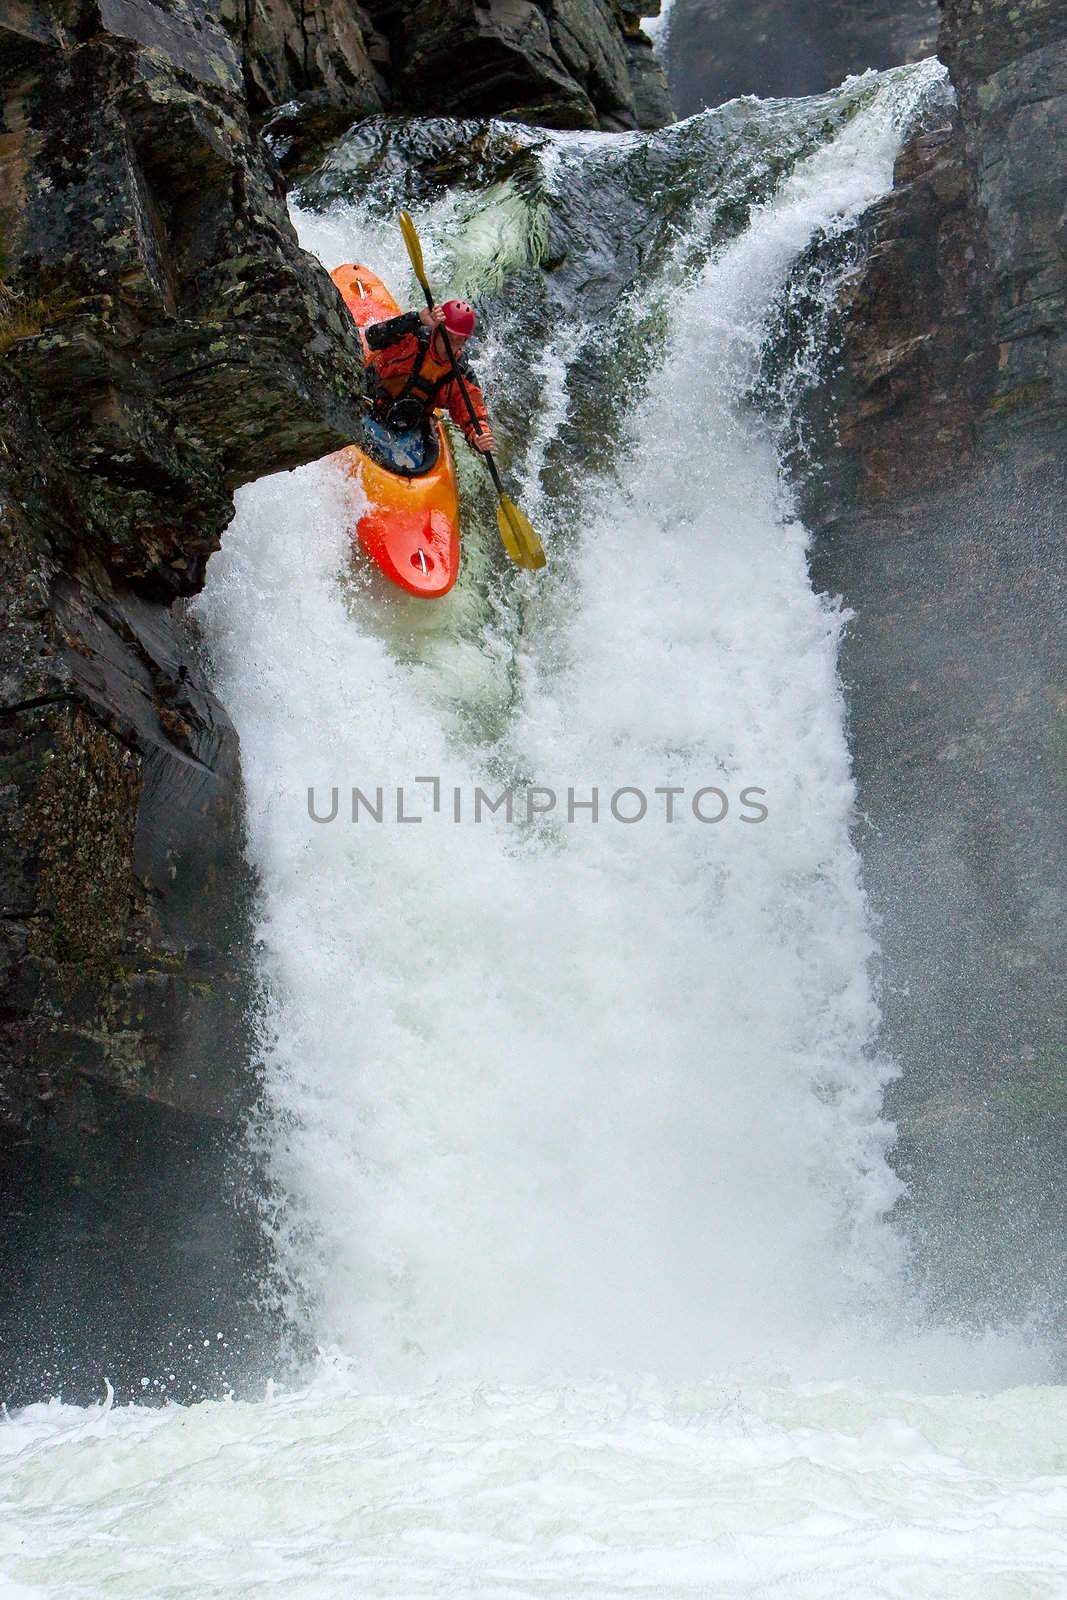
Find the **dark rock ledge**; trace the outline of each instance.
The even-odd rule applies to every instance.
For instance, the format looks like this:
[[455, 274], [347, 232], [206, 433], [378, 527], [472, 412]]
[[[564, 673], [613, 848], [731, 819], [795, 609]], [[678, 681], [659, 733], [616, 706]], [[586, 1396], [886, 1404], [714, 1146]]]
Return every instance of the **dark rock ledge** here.
[[250, 889], [242, 854], [238, 746], [230, 721], [207, 689], [172, 602], [199, 589], [242, 482], [328, 453], [354, 434], [362, 389], [361, 360], [351, 325], [325, 273], [297, 247], [279, 177], [246, 109], [241, 62], [231, 38], [202, 6], [102, 0], [97, 4], [14, 5], [0, 31], [0, 219], [5, 306], [0, 324], [0, 825], [3, 829], [0, 917], [0, 1279], [0, 1399], [101, 1392], [105, 1375], [124, 1393], [140, 1393], [142, 1376], [185, 1394], [241, 1377], [235, 1344], [250, 1335], [250, 1287], [262, 1257], [236, 1133], [256, 1091], [249, 1065]]

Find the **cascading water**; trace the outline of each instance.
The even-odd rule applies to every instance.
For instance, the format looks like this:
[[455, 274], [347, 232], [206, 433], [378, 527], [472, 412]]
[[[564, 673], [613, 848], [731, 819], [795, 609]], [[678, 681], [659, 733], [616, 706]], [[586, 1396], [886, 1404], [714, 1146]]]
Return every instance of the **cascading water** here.
[[[539, 511], [554, 561], [548, 582], [508, 572], [483, 548], [460, 591], [412, 641], [416, 604], [341, 584], [352, 520], [331, 462], [246, 492], [205, 601], [224, 696], [243, 733], [253, 856], [263, 876], [263, 933], [274, 1000], [267, 1095], [285, 1130], [273, 1170], [302, 1240], [294, 1266], [319, 1336], [379, 1378], [444, 1369], [646, 1368], [695, 1374], [765, 1358], [819, 1365], [841, 1324], [887, 1290], [896, 1252], [883, 1218], [895, 1194], [878, 1113], [882, 1073], [868, 1054], [875, 1016], [866, 976], [869, 942], [848, 828], [852, 798], [834, 665], [840, 617], [810, 591], [803, 536], [779, 484], [774, 448], [747, 406], [768, 317], [793, 262], [817, 230], [843, 230], [888, 184], [901, 127], [926, 78], [856, 87], [836, 139], [787, 160], [791, 169], [742, 229], [693, 270], [685, 259], [710, 210], [696, 202], [682, 243], [629, 285], [622, 320], [660, 319], [636, 402], [611, 430], [617, 465], [559, 500], [537, 492], [564, 418], [568, 373], [558, 347], [541, 372], [553, 431], [535, 438], [523, 490]], [[363, 253], [401, 277], [400, 248], [365, 199], [304, 224], [328, 264]], [[555, 140], [542, 155], [542, 203], [580, 211], [601, 142]], [[473, 795], [521, 778], [559, 797], [543, 826], [473, 814]], [[538, 306], [504, 321], [486, 372], [490, 392], [507, 394], [536, 340]], [[483, 294], [509, 229], [466, 238], [461, 291]], [[454, 198], [434, 214], [438, 282], [455, 283], [445, 252], [464, 210]], [[351, 821], [351, 787], [389, 794], [391, 822]], [[510, 238], [534, 238], [530, 195], [512, 202]], [[332, 823], [310, 820], [308, 786], [321, 813], [335, 788], [345, 798]], [[576, 357], [589, 361], [613, 336], [603, 317]], [[401, 784], [422, 820], [398, 824], [392, 797]], [[582, 483], [580, 445], [556, 476]], [[415, 778], [436, 777], [447, 800], [433, 812], [430, 787]]]
[[[222, 694], [241, 732], [267, 989], [263, 1137], [277, 1201], [274, 1224], [297, 1315], [328, 1354], [306, 1392], [164, 1412], [33, 1408], [0, 1432], [15, 1517], [0, 1534], [0, 1563], [20, 1584], [2, 1593], [450, 1596], [856, 1595], [1033, 1595], [1063, 1592], [1062, 1391], [924, 1400], [824, 1379], [885, 1376], [923, 1388], [1023, 1381], [1039, 1369], [1010, 1341], [909, 1340], [881, 1098], [865, 907], [848, 829], [853, 801], [834, 656], [843, 618], [812, 590], [772, 431], [751, 404], [774, 306], [813, 235], [841, 235], [889, 185], [900, 136], [940, 76], [928, 63], [792, 106], [737, 105], [658, 135], [611, 138], [387, 124], [344, 145], [304, 196], [303, 237], [329, 264], [359, 258], [411, 290], [392, 214], [413, 184], [433, 281], [486, 304], [491, 330], [479, 363], [518, 498], [535, 516], [552, 564], [538, 577], [505, 566], [477, 463], [464, 459], [465, 565], [459, 588], [432, 607], [385, 594], [351, 561], [352, 491], [330, 461], [247, 489], [199, 607]], [[462, 180], [444, 192], [409, 166], [405, 138]], [[382, 804], [382, 821], [351, 820], [351, 788]], [[474, 821], [475, 791], [515, 804]], [[45, 1574], [33, 1550], [44, 1525], [57, 1553]]]

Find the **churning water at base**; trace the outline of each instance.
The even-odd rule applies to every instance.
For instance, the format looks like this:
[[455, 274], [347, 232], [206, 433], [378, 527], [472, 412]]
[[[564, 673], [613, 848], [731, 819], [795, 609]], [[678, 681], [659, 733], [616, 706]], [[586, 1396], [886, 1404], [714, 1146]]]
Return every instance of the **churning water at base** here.
[[[428, 198], [422, 213], [435, 278], [495, 311], [481, 366], [520, 501], [537, 515], [552, 565], [536, 579], [505, 567], [477, 467], [465, 461], [465, 571], [454, 595], [430, 607], [384, 594], [350, 558], [353, 506], [331, 462], [245, 490], [200, 608], [225, 700], [242, 734], [252, 853], [263, 883], [265, 1138], [293, 1304], [326, 1354], [310, 1389], [264, 1400], [149, 1412], [36, 1407], [1, 1428], [0, 1595], [568, 1596], [1049, 1597], [1067, 1592], [1067, 1494], [1061, 1389], [926, 1399], [857, 1382], [928, 1392], [1039, 1381], [1042, 1362], [1011, 1342], [916, 1335], [889, 1212], [897, 1192], [879, 1108], [887, 1067], [872, 1055], [871, 941], [849, 827], [853, 799], [835, 664], [841, 618], [812, 588], [769, 428], [751, 407], [774, 307], [812, 238], [840, 236], [889, 185], [900, 136], [937, 75], [929, 65], [868, 80], [796, 108], [742, 106], [648, 139], [494, 133], [517, 163]], [[408, 293], [383, 155], [380, 176], [301, 224], [328, 264], [361, 257]], [[472, 815], [476, 788], [516, 792], [516, 815]], [[351, 787], [383, 796], [383, 821], [350, 821]], [[554, 811], [526, 819], [529, 786], [557, 795]], [[624, 239], [639, 202], [663, 227]]]
[[389, 1398], [332, 1388], [324, 1377], [317, 1391], [260, 1403], [104, 1413], [38, 1408], [0, 1432], [0, 1569], [3, 1600], [100, 1596], [310, 1600], [667, 1600], [773, 1600], [1059, 1600], [1067, 1591], [1067, 1390], [1020, 1389], [994, 1397], [914, 1398], [841, 1385], [755, 1388], [719, 1383], [667, 1389], [647, 1379], [516, 1387], [446, 1381]]

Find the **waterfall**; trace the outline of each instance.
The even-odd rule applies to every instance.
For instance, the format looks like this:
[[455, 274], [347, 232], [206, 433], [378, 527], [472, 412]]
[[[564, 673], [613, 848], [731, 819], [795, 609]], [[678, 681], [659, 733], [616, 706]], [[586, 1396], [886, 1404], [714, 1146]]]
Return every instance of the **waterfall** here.
[[[382, 1381], [444, 1371], [649, 1370], [692, 1375], [761, 1360], [817, 1370], [835, 1340], [897, 1299], [900, 1254], [886, 1215], [897, 1194], [879, 1102], [888, 1069], [871, 1049], [878, 1018], [867, 969], [873, 948], [850, 830], [853, 796], [835, 663], [842, 615], [809, 585], [805, 539], [779, 472], [772, 429], [750, 404], [768, 323], [793, 267], [814, 236], [844, 232], [889, 185], [902, 132], [939, 74], [933, 65], [853, 82], [813, 113], [751, 112], [757, 154], [731, 156], [750, 188], [743, 215], [724, 233], [713, 196], [694, 191], [615, 296], [497, 297], [481, 375], [515, 447], [504, 454], [541, 526], [552, 564], [543, 579], [508, 570], [498, 555], [488, 498], [466, 462], [465, 576], [453, 595], [431, 606], [382, 593], [351, 560], [352, 493], [331, 461], [245, 489], [201, 604], [223, 697], [241, 731], [270, 1013], [264, 1028], [268, 1136], [282, 1250], [318, 1338]], [[439, 195], [423, 212], [437, 280], [474, 298], [499, 291], [509, 251], [528, 281], [545, 227], [536, 207], [562, 209], [573, 236], [613, 170], [726, 137], [713, 114], [652, 137], [545, 136], [533, 150], [538, 182]], [[327, 264], [362, 258], [410, 295], [385, 179], [300, 221]], [[512, 787], [518, 813], [473, 816], [474, 793]], [[388, 798], [381, 823], [351, 812], [351, 789]], [[553, 811], [530, 820], [521, 804], [531, 785], [557, 797]], [[397, 787], [419, 822], [396, 821]]]

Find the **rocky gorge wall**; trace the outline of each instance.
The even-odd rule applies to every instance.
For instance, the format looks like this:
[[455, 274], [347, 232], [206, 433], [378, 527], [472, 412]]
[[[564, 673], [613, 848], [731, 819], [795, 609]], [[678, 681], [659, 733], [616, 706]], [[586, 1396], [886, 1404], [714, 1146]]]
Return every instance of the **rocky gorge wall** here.
[[902, 1070], [889, 1104], [902, 1134], [895, 1159], [912, 1186], [906, 1209], [917, 1266], [937, 1309], [972, 1321], [1030, 1318], [1062, 1338], [1065, 1313], [1067, 1098], [1065, 805], [1067, 801], [1067, 577], [1063, 528], [1067, 363], [1067, 267], [1058, 153], [1067, 138], [1067, 13], [1058, 4], [945, 0], [939, 47], [957, 91], [900, 154], [894, 192], [865, 219], [864, 270], [852, 275], [837, 321], [838, 364], [813, 402], [814, 470], [805, 478], [805, 512], [816, 533], [814, 577], [856, 611], [842, 658], [860, 799], [860, 843], [869, 893], [882, 927], [884, 1042]]
[[[972, 1322], [1030, 1319], [1062, 1339], [1065, 1316], [1067, 1097], [1065, 805], [1067, 801], [1067, 630], [1063, 522], [1067, 357], [1067, 251], [1060, 155], [1067, 135], [1067, 9], [1051, 0], [908, 0], [908, 4], [844, 0], [676, 0], [668, 29], [672, 92], [681, 114], [743, 94], [790, 95], [819, 91], [852, 72], [940, 53], [953, 87], [899, 156], [893, 192], [864, 218], [841, 300], [827, 326], [824, 378], [803, 403], [791, 454], [806, 523], [815, 530], [813, 578], [855, 611], [841, 658], [860, 801], [858, 839], [882, 945], [883, 1045], [902, 1071], [889, 1100], [901, 1134], [894, 1157], [911, 1190], [901, 1212], [914, 1244], [915, 1271], [937, 1312]], [[848, 265], [818, 244], [799, 265], [764, 378], [763, 393], [772, 398], [819, 309], [807, 297], [812, 268], [837, 275]]]
[[0, 454], [2, 907], [0, 1149], [3, 1396], [8, 1399], [49, 1392], [101, 1393], [103, 1373], [126, 1393], [143, 1377], [215, 1384], [236, 1368], [238, 1306], [261, 1253], [235, 1132], [254, 1097], [246, 1022], [251, 960], [237, 737], [206, 686], [174, 601], [199, 589], [241, 483], [339, 447], [357, 428], [363, 369], [352, 327], [319, 265], [297, 248], [280, 180], [248, 116], [237, 49], [203, 7], [73, 3], [16, 6], [3, 25], [0, 197], [3, 290]]

